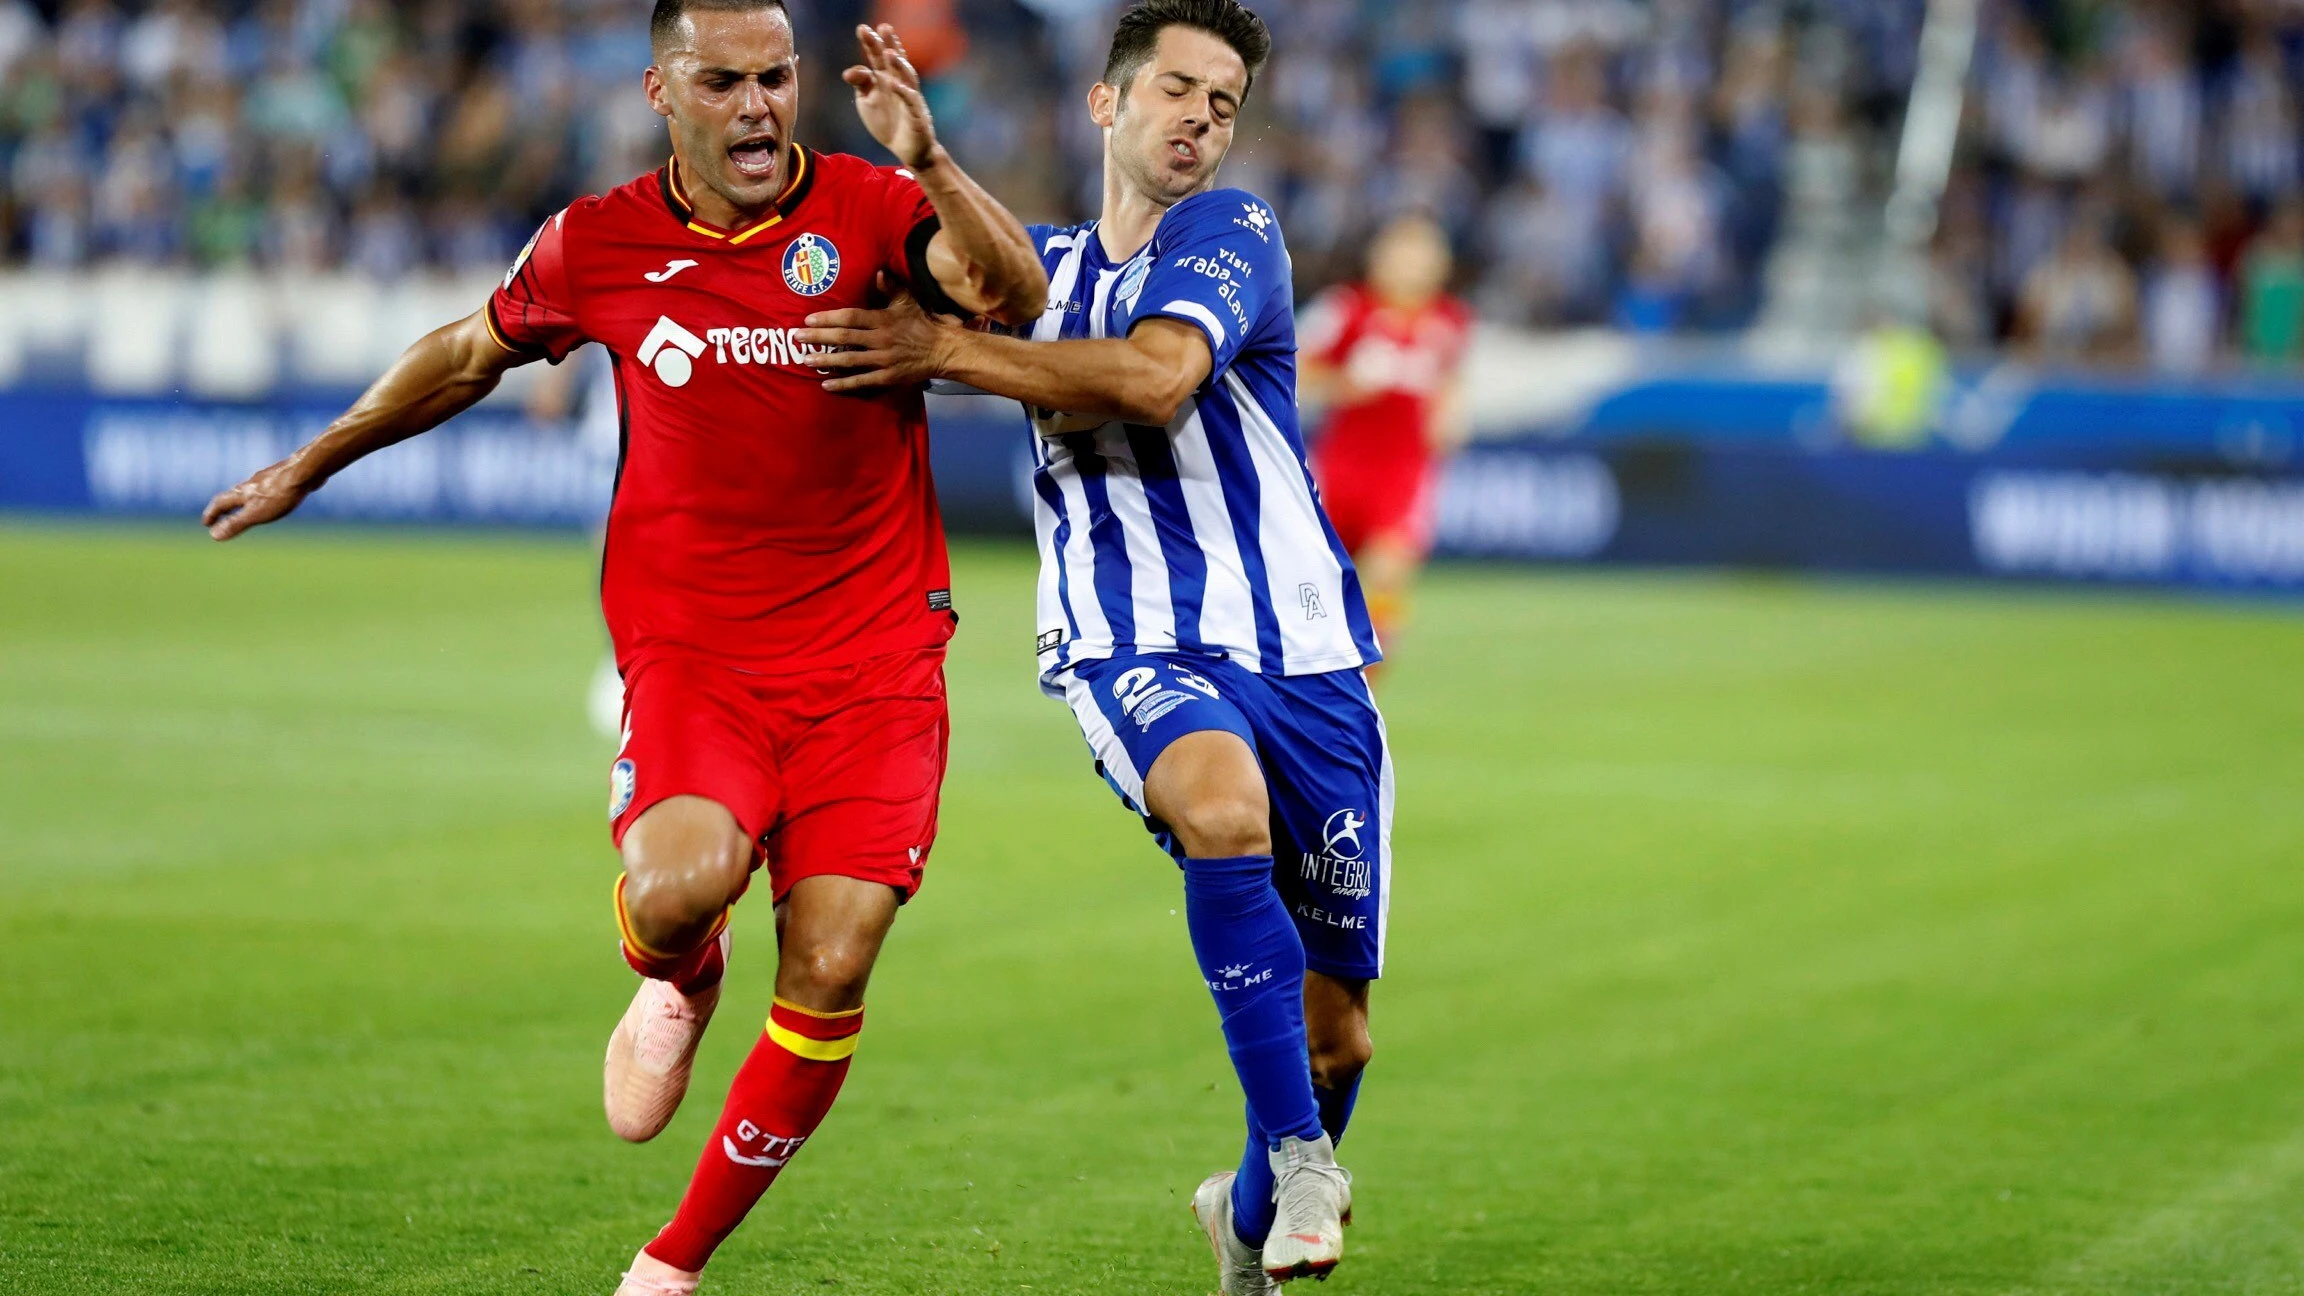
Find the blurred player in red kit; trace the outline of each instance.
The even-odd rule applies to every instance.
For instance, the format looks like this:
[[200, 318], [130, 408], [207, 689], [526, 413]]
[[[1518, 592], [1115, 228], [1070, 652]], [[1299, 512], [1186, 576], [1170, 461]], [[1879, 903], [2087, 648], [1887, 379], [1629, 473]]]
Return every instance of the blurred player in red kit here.
[[823, 391], [818, 350], [792, 337], [811, 310], [882, 303], [893, 286], [946, 313], [1025, 324], [1043, 313], [1048, 281], [1023, 227], [959, 169], [938, 143], [917, 76], [892, 28], [858, 28], [864, 63], [844, 72], [862, 120], [902, 167], [809, 151], [794, 141], [800, 69], [782, 0], [657, 0], [645, 93], [669, 126], [674, 155], [663, 169], [571, 206], [544, 224], [482, 310], [421, 340], [320, 438], [212, 501], [203, 520], [219, 541], [282, 516], [357, 458], [434, 427], [487, 395], [507, 369], [598, 341], [612, 357], [624, 443], [603, 555], [602, 602], [626, 691], [622, 746], [611, 770], [611, 831], [623, 859], [614, 905], [626, 959], [645, 980], [609, 1042], [604, 1089], [609, 1124], [630, 1141], [654, 1137], [677, 1109], [728, 961], [727, 913], [760, 867], [768, 870], [781, 950], [765, 1033], [742, 1066], [675, 1217], [633, 1260], [622, 1296], [687, 1296], [708, 1259], [830, 1110], [856, 1045], [867, 979], [900, 904], [916, 891], [933, 841], [948, 729], [941, 663], [955, 620], [919, 388], [850, 395]]
[[1326, 406], [1326, 423], [1311, 448], [1311, 463], [1328, 515], [1357, 566], [1372, 620], [1387, 647], [1406, 616], [1408, 593], [1432, 543], [1433, 497], [1447, 457], [1464, 439], [1459, 379], [1472, 316], [1468, 307], [1445, 291], [1452, 261], [1445, 233], [1426, 216], [1407, 216], [1389, 223], [1371, 244], [1366, 282], [1341, 286], [1322, 296], [1309, 312], [1299, 344], [1299, 384], [1306, 403]]

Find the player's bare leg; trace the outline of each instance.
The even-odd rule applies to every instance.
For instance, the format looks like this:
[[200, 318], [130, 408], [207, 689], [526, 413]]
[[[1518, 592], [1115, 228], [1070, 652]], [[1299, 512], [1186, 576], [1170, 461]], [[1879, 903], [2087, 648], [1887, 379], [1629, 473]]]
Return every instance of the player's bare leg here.
[[617, 914], [627, 960], [645, 979], [611, 1037], [604, 1065], [604, 1105], [610, 1126], [620, 1137], [637, 1142], [653, 1138], [671, 1120], [687, 1090], [696, 1048], [718, 1002], [727, 958], [727, 912], [748, 881], [754, 848], [748, 836], [725, 806], [703, 797], [679, 795], [649, 808], [632, 823], [621, 844], [625, 872], [617, 887]]
[[775, 1002], [765, 1034], [738, 1072], [718, 1123], [708, 1138], [691, 1183], [672, 1221], [634, 1259], [618, 1296], [688, 1296], [715, 1247], [732, 1231], [827, 1114], [845, 1077], [861, 1025], [866, 984], [897, 910], [898, 893], [887, 885], [838, 876], [812, 876], [798, 881], [777, 911], [779, 955]]
[[[1336, 978], [1314, 970], [1306, 975], [1304, 994], [1310, 1070], [1323, 1126], [1332, 1143], [1340, 1144], [1352, 1113], [1362, 1076], [1374, 1053], [1368, 1023], [1370, 981], [1362, 978]], [[1347, 1204], [1342, 1220], [1350, 1223], [1350, 1210]]]
[[[1358, 1096], [1360, 1078], [1373, 1054], [1368, 1028], [1369, 980], [1358, 978], [1337, 978], [1312, 970], [1305, 977], [1304, 1002], [1309, 1062], [1322, 1127], [1333, 1145], [1340, 1145]], [[1253, 1128], [1238, 1170], [1211, 1177], [1194, 1198], [1194, 1211], [1217, 1250], [1225, 1296], [1259, 1291], [1240, 1267], [1244, 1239], [1260, 1243], [1270, 1238], [1276, 1206], [1276, 1181], [1261, 1131]], [[1222, 1191], [1222, 1216], [1232, 1234], [1223, 1237], [1209, 1227]], [[1344, 1225], [1352, 1221], [1348, 1195], [1339, 1218]], [[1261, 1272], [1261, 1246], [1255, 1248], [1256, 1268]]]
[[[1422, 549], [1409, 538], [1397, 532], [1383, 532], [1370, 537], [1353, 556], [1372, 625], [1389, 654], [1398, 633], [1404, 629], [1409, 617], [1412, 588], [1423, 562]], [[1369, 668], [1372, 678], [1381, 666]]]
[[1204, 731], [1180, 737], [1161, 754], [1144, 781], [1147, 809], [1171, 830], [1190, 857], [1271, 852], [1270, 809], [1263, 773], [1252, 750], [1237, 735], [1222, 731]]
[[1302, 988], [1306, 974], [1303, 945], [1274, 883], [1269, 795], [1261, 768], [1247, 742], [1229, 731], [1204, 731], [1183, 736], [1163, 751], [1144, 780], [1146, 807], [1183, 846], [1188, 926], [1204, 977], [1217, 1001], [1233, 1063], [1248, 1103], [1251, 1125], [1266, 1146], [1274, 1182], [1272, 1224], [1262, 1242], [1262, 1267], [1274, 1279], [1325, 1274], [1340, 1261], [1343, 1248], [1342, 1217], [1349, 1209], [1349, 1176], [1336, 1164], [1311, 1081]]

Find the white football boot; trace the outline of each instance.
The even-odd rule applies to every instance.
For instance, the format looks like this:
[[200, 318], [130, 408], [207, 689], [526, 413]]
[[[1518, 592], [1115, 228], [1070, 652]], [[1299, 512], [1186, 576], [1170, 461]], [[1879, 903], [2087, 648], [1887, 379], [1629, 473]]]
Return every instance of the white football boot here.
[[[688, 1088], [696, 1049], [722, 995], [719, 983], [693, 996], [685, 995], [669, 982], [645, 978], [609, 1041], [604, 1064], [604, 1107], [610, 1128], [621, 1138], [642, 1143], [659, 1134], [672, 1120]], [[725, 928], [718, 937], [724, 962], [730, 950], [730, 934]]]
[[1264, 1270], [1261, 1249], [1241, 1240], [1233, 1226], [1232, 1186], [1237, 1172], [1227, 1171], [1211, 1176], [1198, 1187], [1192, 1202], [1193, 1214], [1208, 1239], [1219, 1263], [1221, 1296], [1270, 1296], [1276, 1286]]
[[1261, 1254], [1262, 1269], [1277, 1283], [1304, 1276], [1325, 1279], [1342, 1259], [1344, 1221], [1351, 1211], [1350, 1174], [1335, 1162], [1332, 1140], [1325, 1134], [1313, 1142], [1288, 1137], [1269, 1155], [1276, 1181], [1276, 1212], [1273, 1226]]

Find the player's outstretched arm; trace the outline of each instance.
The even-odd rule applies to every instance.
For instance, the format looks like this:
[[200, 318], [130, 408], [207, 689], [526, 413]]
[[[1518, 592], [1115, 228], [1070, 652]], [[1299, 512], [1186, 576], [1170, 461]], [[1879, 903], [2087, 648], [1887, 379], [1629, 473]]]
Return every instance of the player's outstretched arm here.
[[425, 432], [475, 404], [495, 388], [505, 371], [534, 358], [507, 351], [490, 333], [482, 311], [421, 338], [341, 416], [321, 434], [283, 460], [216, 496], [203, 512], [202, 523], [219, 542], [286, 515], [335, 474], [368, 454]]
[[851, 371], [823, 383], [828, 391], [847, 391], [910, 386], [937, 378], [951, 379], [1034, 406], [1163, 427], [1209, 376], [1214, 362], [1205, 335], [1194, 325], [1163, 316], [1142, 320], [1124, 338], [1035, 341], [975, 331], [927, 313], [907, 297], [882, 310], [849, 309], [811, 314], [796, 341], [835, 349], [813, 360], [819, 367]]
[[1213, 360], [1205, 336], [1195, 326], [1165, 317], [1138, 322], [1126, 338], [1042, 342], [964, 331], [939, 375], [1045, 409], [1107, 416], [1127, 422], [1165, 427], [1210, 375]]
[[958, 166], [938, 142], [919, 78], [892, 26], [858, 27], [863, 63], [843, 72], [843, 79], [853, 88], [858, 115], [870, 131], [914, 176], [935, 209], [941, 227], [926, 247], [926, 268], [951, 300], [968, 310], [1006, 324], [1021, 325], [1038, 318], [1046, 306], [1047, 281], [1044, 268], [1023, 225]]

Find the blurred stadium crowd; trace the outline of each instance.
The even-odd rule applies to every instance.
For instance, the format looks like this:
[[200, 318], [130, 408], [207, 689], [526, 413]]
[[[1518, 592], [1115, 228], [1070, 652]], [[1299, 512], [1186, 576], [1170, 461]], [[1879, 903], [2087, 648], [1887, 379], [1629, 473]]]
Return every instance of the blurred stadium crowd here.
[[[1353, 272], [1366, 233], [1391, 212], [1417, 207], [1438, 215], [1461, 249], [1465, 288], [1489, 320], [1536, 325], [1609, 324], [1645, 332], [1742, 328], [1767, 299], [1772, 253], [1877, 218], [1915, 68], [1927, 0], [1264, 0], [1279, 46], [1226, 177], [1280, 205], [1306, 293]], [[472, 274], [502, 266], [533, 226], [574, 194], [601, 190], [659, 162], [662, 130], [639, 96], [648, 0], [0, 0], [0, 248], [12, 263], [66, 268], [98, 261], [348, 270], [387, 279], [427, 266]], [[2304, 352], [2304, 207], [2298, 160], [2304, 6], [2275, 0], [1985, 0], [1958, 160], [1933, 250], [1931, 324], [1953, 348], [2015, 345], [2042, 359], [2196, 370], [2236, 356], [2281, 362]], [[804, 135], [821, 146], [870, 152], [834, 79], [858, 19], [895, 21], [920, 61], [948, 143], [1027, 218], [1075, 220], [1094, 207], [1098, 144], [1078, 101], [1100, 70], [1113, 0], [794, 0], [808, 67]]]

